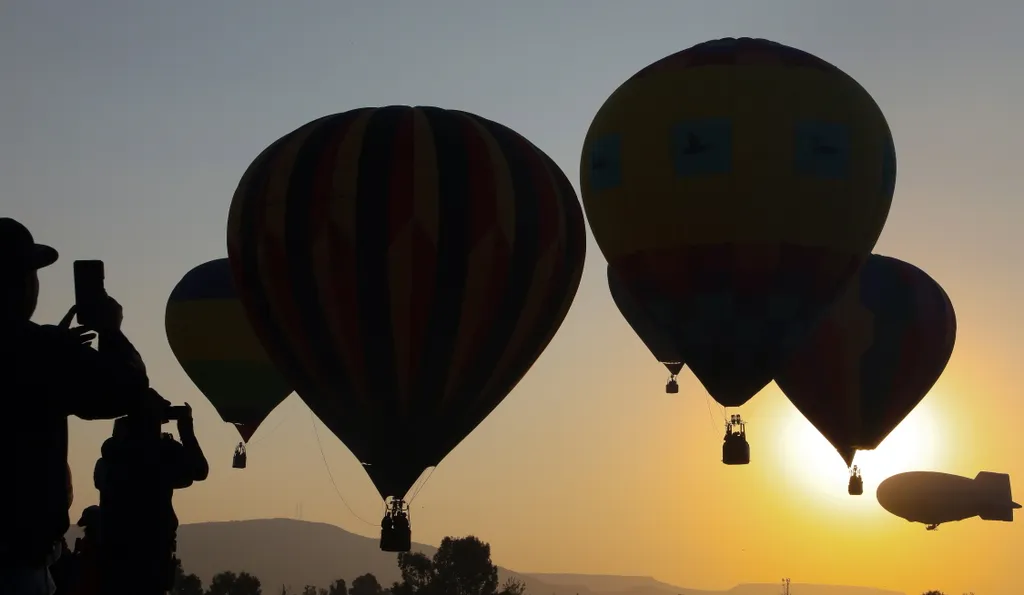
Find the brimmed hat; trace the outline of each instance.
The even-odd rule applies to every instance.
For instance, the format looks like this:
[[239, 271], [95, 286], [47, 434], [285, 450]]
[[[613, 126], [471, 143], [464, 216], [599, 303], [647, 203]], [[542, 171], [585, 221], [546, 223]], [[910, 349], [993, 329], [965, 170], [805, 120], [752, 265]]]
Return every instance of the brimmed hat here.
[[28, 271], [40, 269], [50, 265], [58, 260], [58, 252], [52, 247], [36, 243], [32, 235], [26, 227], [16, 220], [9, 218], [0, 218], [0, 270], [9, 271]]
[[100, 510], [99, 506], [95, 505], [90, 505], [83, 510], [80, 518], [77, 523], [77, 526], [82, 527], [92, 524], [94, 524], [99, 520]]

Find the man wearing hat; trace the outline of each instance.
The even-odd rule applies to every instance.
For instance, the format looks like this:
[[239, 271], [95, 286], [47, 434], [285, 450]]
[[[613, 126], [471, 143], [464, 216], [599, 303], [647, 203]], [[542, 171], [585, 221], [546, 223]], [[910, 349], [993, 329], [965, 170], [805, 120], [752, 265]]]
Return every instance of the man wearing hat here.
[[[39, 291], [38, 269], [54, 264], [59, 256], [55, 249], [35, 242], [27, 227], [10, 218], [0, 218], [0, 373], [0, 452], [5, 454], [0, 501], [0, 561], [0, 593], [7, 595], [53, 595], [54, 584], [48, 568], [60, 554], [62, 538], [70, 525], [67, 488], [68, 416], [74, 415], [84, 419], [112, 419], [135, 412], [166, 407], [166, 400], [153, 398], [145, 368], [136, 350], [120, 331], [122, 307], [110, 297], [96, 314], [96, 329], [70, 328], [75, 312], [73, 307], [58, 325], [38, 325], [30, 320], [36, 308]], [[99, 351], [88, 346], [94, 332], [103, 337]]]

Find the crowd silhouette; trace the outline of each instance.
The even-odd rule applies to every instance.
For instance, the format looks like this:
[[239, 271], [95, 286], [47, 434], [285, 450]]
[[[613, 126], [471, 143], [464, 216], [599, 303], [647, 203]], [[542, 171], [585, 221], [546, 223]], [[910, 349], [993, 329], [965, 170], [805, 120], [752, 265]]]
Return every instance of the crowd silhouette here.
[[[123, 308], [103, 290], [101, 277], [89, 285], [89, 300], [76, 274], [76, 303], [56, 326], [32, 323], [40, 291], [38, 271], [58, 261], [58, 251], [37, 241], [24, 225], [10, 218], [0, 218], [0, 329], [6, 339], [0, 349], [0, 389], [5, 398], [6, 413], [0, 420], [0, 451], [8, 455], [0, 506], [9, 513], [0, 537], [0, 593], [6, 595], [146, 595], [167, 593], [174, 585], [177, 520], [172, 505], [173, 492], [206, 478], [209, 467], [193, 431], [190, 406], [174, 406], [151, 387], [141, 356], [121, 330]], [[64, 537], [70, 526], [69, 510], [73, 501], [73, 484], [68, 461], [68, 416], [89, 420], [115, 420], [112, 436], [105, 442], [92, 479], [100, 495], [100, 505], [87, 507], [78, 522], [86, 531], [71, 551]], [[181, 442], [162, 430], [162, 425], [175, 420]]]

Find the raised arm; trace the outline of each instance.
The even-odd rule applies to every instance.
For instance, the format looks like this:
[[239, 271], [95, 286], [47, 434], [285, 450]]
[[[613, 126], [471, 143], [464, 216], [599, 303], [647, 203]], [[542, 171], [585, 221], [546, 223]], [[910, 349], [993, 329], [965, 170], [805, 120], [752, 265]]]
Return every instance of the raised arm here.
[[203, 481], [208, 477], [209, 471], [208, 462], [194, 433], [194, 426], [190, 407], [186, 402], [187, 413], [177, 421], [177, 425], [181, 444], [175, 464], [177, 471], [174, 483], [175, 489], [182, 489], [188, 487], [195, 481]]
[[83, 335], [75, 329], [69, 329], [74, 307], [57, 326], [41, 327], [46, 336], [47, 351], [52, 355], [46, 381], [52, 384], [53, 394], [62, 400], [66, 413], [85, 419], [112, 419], [149, 407], [160, 407], [152, 395], [148, 394], [149, 381], [144, 364], [138, 352], [120, 329], [120, 305], [110, 299], [110, 311], [102, 328], [98, 329], [100, 346], [97, 351], [82, 341]]

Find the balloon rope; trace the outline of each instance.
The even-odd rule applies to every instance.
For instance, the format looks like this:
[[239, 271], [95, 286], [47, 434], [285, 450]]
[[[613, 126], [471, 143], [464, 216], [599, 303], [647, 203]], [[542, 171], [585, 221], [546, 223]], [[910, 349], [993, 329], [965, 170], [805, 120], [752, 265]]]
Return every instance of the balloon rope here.
[[292, 407], [278, 423], [256, 440], [246, 444], [246, 448], [259, 444], [263, 442], [272, 435], [273, 435], [276, 430], [282, 426], [285, 421], [288, 421], [295, 410], [296, 405], [293, 403]]
[[420, 485], [416, 489], [407, 503], [411, 504], [418, 494], [427, 483], [435, 470], [436, 470], [436, 465], [435, 467], [431, 467], [430, 471]]
[[710, 398], [708, 394], [705, 395], [706, 404], [709, 415], [709, 420], [713, 433], [716, 433], [714, 415], [710, 403]]
[[316, 423], [316, 419], [312, 411], [310, 411], [311, 420], [319, 449], [326, 469], [332, 484], [337, 495], [344, 505], [353, 516], [360, 521], [371, 526], [376, 527], [380, 524], [370, 522], [364, 519], [357, 514], [346, 501], [338, 487], [323, 450]]

